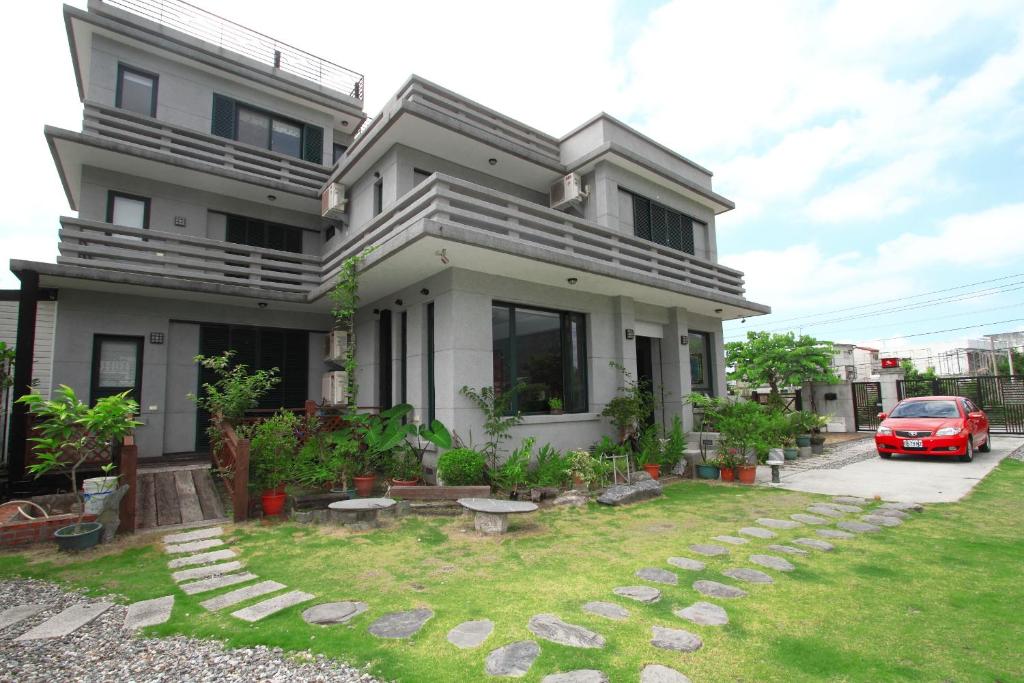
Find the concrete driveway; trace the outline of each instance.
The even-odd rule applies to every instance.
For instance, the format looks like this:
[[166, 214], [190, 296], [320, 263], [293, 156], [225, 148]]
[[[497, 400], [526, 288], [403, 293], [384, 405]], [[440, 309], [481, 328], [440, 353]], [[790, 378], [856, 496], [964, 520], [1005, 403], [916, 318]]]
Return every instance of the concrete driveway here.
[[[953, 458], [897, 456], [887, 461], [877, 456], [836, 469], [815, 469], [787, 473], [783, 466], [780, 488], [826, 494], [842, 494], [873, 498], [877, 496], [884, 500], [927, 503], [942, 502], [955, 502], [963, 497], [1005, 457], [1024, 444], [1023, 437], [993, 435], [990, 453], [976, 453], [973, 462], [965, 463]], [[770, 469], [759, 466], [758, 480], [770, 481]]]

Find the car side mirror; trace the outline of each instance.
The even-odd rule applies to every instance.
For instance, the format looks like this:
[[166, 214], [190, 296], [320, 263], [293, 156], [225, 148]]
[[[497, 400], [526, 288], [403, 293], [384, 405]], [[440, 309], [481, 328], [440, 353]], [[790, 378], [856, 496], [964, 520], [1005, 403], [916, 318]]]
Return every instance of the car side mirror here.
[[884, 412], [879, 412], [877, 416], [879, 420], [883, 420], [887, 419], [888, 415], [888, 413]]

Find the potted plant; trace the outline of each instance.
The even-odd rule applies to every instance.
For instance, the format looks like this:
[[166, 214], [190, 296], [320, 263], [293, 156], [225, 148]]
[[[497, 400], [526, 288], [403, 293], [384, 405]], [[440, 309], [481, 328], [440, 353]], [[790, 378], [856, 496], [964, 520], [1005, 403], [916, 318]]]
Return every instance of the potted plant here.
[[811, 433], [819, 426], [820, 422], [819, 418], [813, 411], [802, 410], [793, 412], [790, 418], [792, 422], [795, 436], [796, 446], [799, 448], [811, 447]]
[[681, 418], [678, 415], [673, 418], [672, 426], [663, 437], [661, 452], [661, 465], [664, 471], [670, 473], [674, 472], [676, 467], [681, 461], [685, 455], [687, 444]]
[[508, 492], [510, 499], [518, 499], [519, 487], [526, 483], [529, 475], [528, 470], [535, 438], [529, 437], [523, 440], [519, 448], [515, 449], [496, 471], [492, 471], [490, 477], [492, 482], [500, 489]]
[[638, 448], [634, 455], [637, 466], [645, 470], [650, 477], [656, 480], [660, 478], [661, 462], [663, 458], [664, 442], [659, 436], [658, 429], [655, 425], [650, 425], [641, 432], [638, 444]]
[[584, 449], [575, 449], [566, 453], [565, 460], [566, 467], [565, 474], [573, 483], [575, 490], [588, 490], [594, 482], [598, 481], [600, 474], [598, 461], [590, 452]]
[[623, 385], [618, 388], [618, 394], [606, 404], [600, 415], [609, 419], [618, 432], [619, 443], [636, 445], [646, 421], [656, 408], [656, 398], [649, 385], [645, 380], [634, 380], [630, 372], [617, 362], [612, 361], [608, 364], [622, 375]]
[[376, 479], [376, 472], [382, 461], [386, 460], [391, 451], [404, 441], [408, 431], [401, 419], [412, 410], [412, 405], [400, 404], [378, 414], [362, 414], [349, 416], [355, 436], [362, 441], [362, 448], [356, 455], [356, 475], [353, 479], [358, 496], [367, 497], [371, 495]]
[[270, 417], [255, 424], [239, 427], [239, 435], [250, 440], [250, 487], [260, 492], [262, 509], [265, 516], [276, 516], [283, 512], [286, 497], [284, 485], [289, 475], [295, 468], [299, 451], [299, 435], [301, 424], [300, 418], [292, 412], [281, 410]]
[[[718, 430], [718, 422], [721, 411], [727, 409], [731, 403], [721, 398], [711, 397], [698, 393], [692, 393], [687, 397], [686, 402], [692, 405], [695, 416], [699, 413], [700, 417], [700, 427], [698, 437], [698, 445], [701, 462], [696, 465], [695, 469], [697, 478], [709, 480], [717, 480], [719, 476], [719, 468], [714, 458], [709, 458], [708, 447], [704, 442], [704, 433]], [[718, 451], [723, 451], [721, 440], [719, 440], [716, 447]]]
[[[68, 473], [73, 490], [79, 498], [80, 514], [75, 524], [58, 529], [54, 535], [61, 550], [82, 550], [95, 546], [99, 541], [102, 524], [96, 522], [82, 523], [86, 513], [83, 494], [78, 490], [77, 471], [85, 462], [103, 457], [135, 427], [141, 424], [132, 418], [138, 411], [138, 404], [128, 397], [129, 391], [99, 399], [92, 407], [80, 402], [71, 387], [62, 384], [55, 392], [56, 398], [48, 400], [35, 392], [18, 398], [38, 420], [39, 436], [31, 438], [36, 461], [27, 469], [37, 478], [48, 472], [71, 465]], [[113, 464], [105, 464], [101, 468], [108, 476], [113, 468]]]
[[355, 467], [355, 455], [360, 447], [352, 437], [349, 429], [327, 432], [321, 431], [318, 417], [307, 418], [307, 423], [304, 429], [305, 440], [299, 451], [292, 469], [293, 480], [302, 485], [315, 488], [326, 488], [336, 492], [344, 492], [354, 497], [355, 492], [348, 486]]
[[727, 482], [731, 482], [735, 480], [736, 470], [739, 460], [734, 449], [730, 448], [721, 450], [714, 461], [719, 470], [722, 481]]
[[409, 443], [398, 444], [390, 453], [390, 464], [389, 473], [393, 486], [416, 486], [421, 474], [421, 463], [417, 454]]
[[794, 412], [787, 415], [785, 424], [781, 436], [781, 441], [783, 449], [783, 456], [785, 460], [796, 460], [799, 454], [798, 439], [801, 429], [800, 421], [798, 412]]
[[548, 403], [550, 414], [555, 415], [560, 415], [564, 413], [562, 400], [558, 397], [553, 397], [547, 401]]

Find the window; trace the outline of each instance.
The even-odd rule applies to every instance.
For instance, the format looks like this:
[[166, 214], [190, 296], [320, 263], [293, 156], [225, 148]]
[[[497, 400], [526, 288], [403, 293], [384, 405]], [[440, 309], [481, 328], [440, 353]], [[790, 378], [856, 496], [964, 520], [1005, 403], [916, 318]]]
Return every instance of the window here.
[[414, 168], [413, 175], [413, 187], [417, 186], [428, 179], [432, 175], [430, 172], [419, 169]]
[[379, 179], [374, 183], [373, 190], [374, 212], [374, 216], [379, 215], [383, 209], [383, 179]]
[[[112, 191], [108, 191], [106, 222], [119, 226], [142, 229], [149, 229], [150, 203], [149, 198]], [[118, 235], [120, 239], [140, 241], [144, 238], [128, 235]]]
[[346, 145], [337, 143], [333, 143], [332, 148], [332, 163], [336, 164], [341, 157], [347, 150], [348, 147]]
[[156, 117], [158, 75], [150, 73], [119, 64], [118, 68], [115, 98], [115, 107], [145, 116]]
[[302, 253], [302, 228], [274, 223], [255, 218], [226, 214], [226, 241], [234, 243], [296, 253]]
[[507, 391], [518, 384], [524, 387], [515, 395], [512, 410], [527, 413], [545, 413], [549, 411], [548, 401], [553, 398], [561, 399], [565, 412], [585, 412], [588, 407], [587, 391], [585, 318], [583, 314], [522, 307], [506, 304], [495, 303], [492, 308], [493, 361], [494, 385], [498, 391]]
[[650, 200], [642, 196], [631, 193], [633, 201], [633, 216], [634, 232], [637, 237], [691, 254], [695, 254], [694, 231], [694, 219], [686, 215]]
[[211, 119], [211, 130], [212, 134], [320, 164], [323, 156], [323, 128], [303, 123], [236, 101], [231, 98], [216, 94], [213, 97], [213, 109]]
[[143, 338], [131, 336], [94, 335], [90, 396], [93, 403], [102, 398], [128, 391], [132, 399], [140, 402], [143, 347]]
[[690, 356], [691, 390], [695, 393], [711, 396], [715, 394], [711, 361], [711, 334], [704, 332], [688, 330], [688, 345]]
[[382, 409], [392, 408], [393, 403], [392, 398], [393, 376], [392, 369], [393, 365], [392, 350], [392, 318], [390, 309], [380, 310], [378, 325], [378, 406]]

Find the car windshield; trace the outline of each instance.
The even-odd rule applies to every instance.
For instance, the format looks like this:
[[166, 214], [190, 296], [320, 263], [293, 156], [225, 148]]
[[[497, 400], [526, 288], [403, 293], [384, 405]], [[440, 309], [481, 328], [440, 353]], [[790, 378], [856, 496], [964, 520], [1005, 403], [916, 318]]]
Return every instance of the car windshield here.
[[900, 404], [889, 415], [893, 418], [956, 418], [960, 416], [954, 401], [940, 400], [932, 401], [914, 401]]

